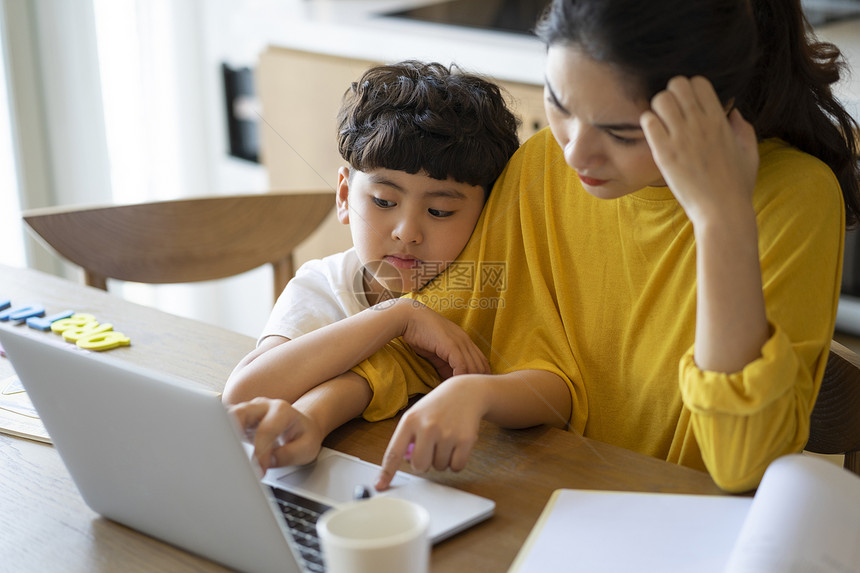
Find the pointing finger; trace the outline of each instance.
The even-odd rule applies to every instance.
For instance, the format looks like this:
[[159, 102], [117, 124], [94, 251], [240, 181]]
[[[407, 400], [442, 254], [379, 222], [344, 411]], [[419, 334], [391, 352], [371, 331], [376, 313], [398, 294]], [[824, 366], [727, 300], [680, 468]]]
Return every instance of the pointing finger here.
[[388, 488], [395, 475], [397, 470], [401, 463], [408, 455], [411, 456], [411, 452], [412, 436], [405, 431], [402, 431], [399, 425], [391, 439], [384, 455], [380, 472], [375, 485], [376, 491], [384, 491]]

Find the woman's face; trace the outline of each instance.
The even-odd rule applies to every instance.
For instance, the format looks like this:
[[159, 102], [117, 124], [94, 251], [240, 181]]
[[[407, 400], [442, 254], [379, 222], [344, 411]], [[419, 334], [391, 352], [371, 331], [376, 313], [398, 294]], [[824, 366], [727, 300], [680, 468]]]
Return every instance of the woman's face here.
[[645, 99], [638, 100], [630, 95], [633, 90], [623, 82], [620, 74], [606, 64], [595, 61], [573, 46], [554, 45], [549, 48], [546, 62], [545, 103], [547, 117], [554, 137], [563, 150], [566, 163], [576, 171], [585, 189], [595, 197], [609, 199], [621, 197], [647, 186], [665, 185], [640, 126], [640, 115], [650, 107]]

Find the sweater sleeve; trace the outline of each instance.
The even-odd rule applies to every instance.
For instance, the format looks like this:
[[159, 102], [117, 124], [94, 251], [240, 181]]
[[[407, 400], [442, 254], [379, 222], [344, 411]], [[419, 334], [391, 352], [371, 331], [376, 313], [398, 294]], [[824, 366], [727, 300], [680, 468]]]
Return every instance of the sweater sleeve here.
[[795, 153], [790, 161], [770, 160], [767, 171], [760, 174], [759, 185], [765, 189], [756, 205], [759, 228], [759, 247], [770, 336], [762, 348], [759, 357], [738, 372], [725, 374], [700, 370], [696, 365], [692, 347], [681, 358], [679, 368], [680, 388], [684, 404], [691, 412], [691, 423], [706, 466], [717, 484], [728, 491], [745, 491], [757, 486], [768, 464], [779, 455], [802, 450], [808, 438], [810, 417], [827, 362], [839, 295], [844, 239], [844, 209], [839, 185], [828, 168], [813, 158]]
[[368, 421], [378, 421], [392, 417], [407, 406], [409, 399], [413, 396], [427, 393], [440, 383], [439, 376], [429, 362], [419, 357], [399, 338], [389, 343], [379, 351], [352, 369], [366, 380], [372, 391], [372, 399], [362, 415]]

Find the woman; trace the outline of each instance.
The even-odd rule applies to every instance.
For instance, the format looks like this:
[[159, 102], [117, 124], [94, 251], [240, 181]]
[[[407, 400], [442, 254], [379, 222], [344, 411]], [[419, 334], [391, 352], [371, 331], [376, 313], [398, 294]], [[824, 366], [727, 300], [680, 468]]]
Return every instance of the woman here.
[[[809, 41], [798, 0], [657, 0], [555, 0], [538, 25], [538, 35], [547, 43], [546, 104], [550, 127], [522, 146], [499, 179], [460, 261], [477, 261], [470, 289], [440, 276], [416, 297], [464, 328], [489, 357], [493, 375], [452, 376], [403, 415], [387, 450], [378, 487], [385, 488], [408, 449], [415, 470], [463, 468], [482, 418], [511, 428], [545, 423], [568, 427], [586, 436], [709, 472], [718, 485], [731, 492], [754, 488], [772, 459], [802, 449], [808, 435], [809, 417], [823, 374], [838, 301], [845, 222], [855, 223], [858, 211], [857, 154], [851, 134], [856, 125], [831, 95], [829, 86], [839, 78], [838, 49]], [[375, 420], [395, 414], [411, 395], [439, 384], [435, 372], [402, 345], [393, 344], [353, 369], [368, 383], [372, 395], [317, 389], [338, 415], [308, 426], [322, 436], [351, 413]], [[260, 425], [258, 451], [273, 451], [274, 436], [296, 412], [269, 417]], [[247, 423], [256, 423], [273, 404], [257, 404], [255, 413], [238, 411]], [[486, 268], [503, 269], [503, 280], [482, 280]], [[281, 464], [290, 460], [289, 444], [274, 454]]]

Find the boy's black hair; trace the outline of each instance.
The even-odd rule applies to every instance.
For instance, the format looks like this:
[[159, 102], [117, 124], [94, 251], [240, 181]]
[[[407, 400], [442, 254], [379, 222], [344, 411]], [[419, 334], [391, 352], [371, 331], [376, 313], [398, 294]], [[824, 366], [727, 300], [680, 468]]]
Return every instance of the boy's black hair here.
[[338, 151], [353, 169], [365, 171], [381, 168], [402, 171], [412, 174], [422, 171], [435, 179], [444, 180], [450, 177], [459, 182], [483, 186], [487, 194], [511, 156], [519, 145], [517, 134], [519, 120], [507, 107], [499, 87], [476, 75], [465, 73], [454, 65], [448, 68], [440, 64], [405, 61], [397, 64], [378, 66], [368, 70], [346, 91], [338, 119]]

